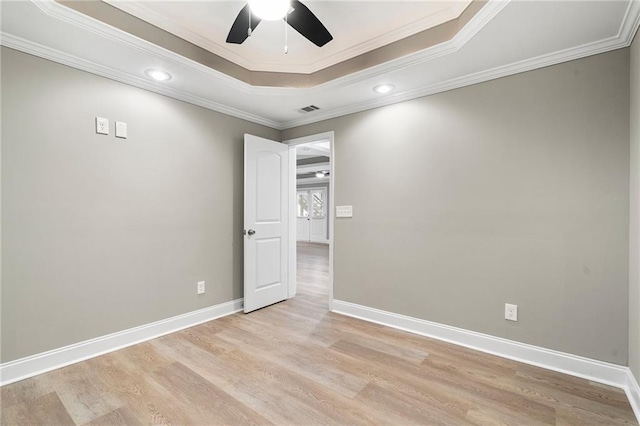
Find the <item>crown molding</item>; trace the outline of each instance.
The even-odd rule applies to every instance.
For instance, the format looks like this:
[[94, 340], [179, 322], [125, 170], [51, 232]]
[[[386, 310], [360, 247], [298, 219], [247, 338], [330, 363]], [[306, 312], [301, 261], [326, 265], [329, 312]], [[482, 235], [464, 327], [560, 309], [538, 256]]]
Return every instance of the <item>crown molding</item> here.
[[202, 72], [214, 79], [216, 84], [220, 84], [245, 93], [254, 94], [252, 86], [248, 84], [194, 61], [190, 60], [167, 49], [161, 47], [93, 18], [57, 3], [53, 0], [28, 0], [49, 16], [119, 44], [139, 51], [173, 67], [190, 72]]
[[640, 26], [640, 1], [632, 0], [629, 4], [617, 35], [609, 38], [525, 60], [487, 70], [413, 90], [398, 93], [374, 100], [351, 105], [342, 108], [324, 111], [314, 111], [314, 115], [288, 121], [281, 123], [282, 129], [288, 129], [377, 108], [407, 101], [488, 81], [553, 65], [578, 59], [630, 46], [637, 31]]
[[455, 53], [463, 47], [513, 0], [487, 0], [487, 4], [450, 40], [412, 54], [344, 76], [313, 87], [302, 89], [289, 89], [260, 87], [260, 94], [283, 96], [291, 93], [295, 90], [295, 94], [313, 95], [329, 89], [344, 87], [365, 79], [382, 76], [392, 72], [418, 65], [449, 54]]
[[105, 3], [131, 15], [179, 37], [225, 59], [229, 60], [246, 69], [253, 70], [250, 62], [243, 56], [214, 42], [208, 38], [202, 36], [179, 24], [174, 20], [159, 14], [150, 9], [139, 2], [132, 2], [114, 1], [106, 0]]
[[444, 55], [457, 52], [461, 48], [479, 31], [487, 24], [505, 7], [513, 0], [487, 0], [487, 4], [450, 40], [407, 56], [335, 79], [323, 84], [308, 88], [297, 88], [254, 86], [244, 82], [194, 61], [88, 16], [57, 3], [53, 0], [29, 0], [47, 15], [125, 46], [136, 49], [181, 69], [191, 72], [197, 71], [205, 74], [217, 83], [250, 95], [271, 95], [285, 97], [304, 95], [312, 95], [330, 88], [345, 86], [354, 82], [402, 69], [434, 59]]
[[187, 92], [178, 90], [152, 82], [147, 79], [139, 77], [77, 57], [6, 33], [0, 31], [0, 45], [17, 50], [64, 65], [104, 77], [126, 84], [202, 107], [227, 115], [276, 129], [280, 129], [280, 123], [194, 95]]
[[249, 71], [310, 74], [353, 58], [454, 19], [458, 18], [471, 3], [465, 4], [462, 8], [463, 2], [454, 2], [451, 7], [432, 13], [406, 25], [400, 27], [310, 63], [302, 64], [283, 64], [279, 62], [255, 62], [221, 44], [199, 34], [180, 24], [170, 17], [158, 13], [147, 7], [141, 2], [125, 2], [109, 0], [105, 0], [106, 3], [129, 14], [171, 33], [212, 53], [233, 62]]
[[[410, 100], [507, 76], [629, 46], [640, 24], [640, 1], [632, 0], [629, 5], [617, 35], [613, 37], [487, 70], [424, 87], [332, 110], [322, 111], [292, 120], [282, 122], [269, 119], [218, 103], [190, 93], [154, 83], [140, 77], [99, 64], [2, 32], [0, 43], [8, 47], [150, 91], [164, 95], [235, 117], [280, 130], [296, 127]], [[126, 46], [134, 48], [174, 66], [192, 73], [204, 73], [213, 82], [254, 96], [310, 96], [332, 88], [340, 88], [360, 80], [381, 76], [390, 72], [413, 66], [458, 51], [512, 0], [490, 0], [452, 40], [417, 53], [383, 64], [310, 88], [299, 89], [252, 86], [203, 65], [105, 24], [99, 21], [56, 3], [52, 0], [32, 0], [41, 10], [51, 16]]]

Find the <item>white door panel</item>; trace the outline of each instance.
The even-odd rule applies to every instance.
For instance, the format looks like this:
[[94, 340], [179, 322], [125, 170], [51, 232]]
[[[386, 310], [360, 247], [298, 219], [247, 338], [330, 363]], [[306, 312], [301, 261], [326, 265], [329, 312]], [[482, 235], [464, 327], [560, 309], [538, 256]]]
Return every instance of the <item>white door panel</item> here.
[[297, 234], [297, 240], [300, 241], [309, 241], [309, 235], [310, 233], [309, 228], [309, 224], [310, 222], [308, 218], [297, 218], [297, 228], [296, 226]]
[[317, 242], [327, 242], [327, 216], [328, 212], [327, 203], [327, 193], [325, 188], [312, 188], [297, 191], [297, 198], [296, 202], [297, 218], [296, 236], [298, 241]]
[[288, 258], [288, 147], [284, 144], [250, 135], [245, 135], [244, 230], [244, 311], [249, 312], [286, 299], [288, 294], [287, 272]]
[[320, 219], [313, 219], [310, 221], [311, 225], [309, 240], [313, 242], [327, 242], [327, 223], [326, 218]]

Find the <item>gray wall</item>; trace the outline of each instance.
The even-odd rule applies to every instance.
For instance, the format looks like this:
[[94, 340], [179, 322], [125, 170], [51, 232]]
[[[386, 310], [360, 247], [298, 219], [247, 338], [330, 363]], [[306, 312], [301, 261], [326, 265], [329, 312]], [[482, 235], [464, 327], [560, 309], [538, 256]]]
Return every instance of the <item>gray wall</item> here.
[[[335, 221], [335, 298], [381, 309], [610, 362], [626, 365], [628, 354], [629, 88], [629, 49], [624, 49], [361, 113], [284, 131], [283, 140], [335, 130], [335, 204], [354, 205], [354, 218]], [[503, 320], [505, 302], [519, 305], [519, 323]]]
[[328, 181], [323, 183], [313, 184], [298, 184], [297, 187], [298, 190], [308, 189], [315, 188], [325, 188], [327, 196], [327, 233], [326, 238], [329, 239], [330, 219], [330, 214], [332, 207], [330, 204], [330, 185]]
[[[335, 298], [625, 365], [628, 360], [638, 377], [638, 321], [627, 315], [640, 305], [638, 280], [629, 264], [629, 49], [621, 50], [288, 131], [282, 133], [17, 52], [2, 47], [2, 358], [3, 362], [242, 297], [242, 135], [246, 132], [274, 139], [288, 139], [331, 130], [336, 131], [336, 204], [354, 204], [355, 217], [336, 221]], [[130, 137], [124, 141], [94, 133], [94, 116], [116, 119], [128, 122]], [[638, 41], [633, 46], [632, 115], [638, 116]], [[520, 322], [512, 323], [502, 319], [504, 302], [519, 304]], [[638, 152], [638, 120], [632, 121], [632, 149]], [[197, 297], [194, 282], [207, 280], [207, 294]], [[638, 259], [638, 234], [632, 232], [631, 251]], [[639, 179], [637, 153], [631, 163], [636, 186]]]
[[[243, 136], [244, 132], [279, 140], [279, 132], [8, 49], [2, 47], [2, 363], [11, 360], [242, 297], [242, 248]], [[94, 119], [97, 115], [111, 119], [111, 135], [95, 135]], [[128, 122], [129, 139], [115, 139], [112, 124], [117, 120]], [[196, 296], [196, 281], [206, 280], [207, 294]]]
[[631, 147], [630, 214], [629, 299], [629, 365], [636, 378], [640, 383], [640, 37], [637, 33], [631, 48], [631, 79], [630, 120], [631, 128], [630, 133]]

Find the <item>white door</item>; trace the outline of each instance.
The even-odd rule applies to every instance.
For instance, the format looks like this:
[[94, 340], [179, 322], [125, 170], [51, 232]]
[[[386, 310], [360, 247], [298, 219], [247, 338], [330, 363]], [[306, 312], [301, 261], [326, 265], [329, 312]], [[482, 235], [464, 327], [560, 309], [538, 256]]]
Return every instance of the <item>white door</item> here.
[[325, 188], [320, 188], [318, 189], [311, 189], [309, 192], [310, 220], [310, 231], [309, 240], [312, 242], [327, 242], [327, 194]]
[[297, 190], [297, 197], [296, 205], [297, 215], [297, 224], [296, 231], [298, 241], [315, 242], [327, 242], [327, 196], [326, 189], [322, 188], [311, 188], [313, 189]]
[[309, 202], [309, 193], [307, 190], [297, 191], [296, 213], [297, 211], [296, 218], [297, 221], [296, 228], [297, 241], [310, 241], [310, 231]]
[[288, 294], [288, 208], [288, 145], [246, 134], [244, 140], [244, 274], [244, 312], [246, 313], [286, 299]]

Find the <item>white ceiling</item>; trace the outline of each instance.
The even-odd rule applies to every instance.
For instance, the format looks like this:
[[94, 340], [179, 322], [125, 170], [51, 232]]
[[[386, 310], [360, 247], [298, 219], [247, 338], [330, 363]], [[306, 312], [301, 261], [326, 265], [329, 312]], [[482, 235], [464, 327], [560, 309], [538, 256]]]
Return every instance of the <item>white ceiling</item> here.
[[[439, 92], [561, 62], [628, 46], [640, 22], [640, 1], [612, 0], [598, 1], [490, 0], [470, 22], [451, 40], [404, 57], [345, 76], [311, 88], [281, 88], [252, 86], [117, 29], [49, 0], [40, 0], [36, 2], [2, 2], [1, 41], [3, 45], [126, 83], [278, 129], [288, 128]], [[149, 68], [163, 68], [174, 77], [167, 83], [154, 83], [143, 72]], [[394, 83], [397, 90], [383, 97], [373, 92], [371, 87], [384, 82]], [[313, 104], [321, 109], [304, 115], [298, 109]], [[328, 28], [338, 17], [328, 15], [322, 18]], [[308, 5], [315, 11], [321, 9], [321, 0]], [[366, 2], [368, 7], [375, 8], [377, 1]], [[186, 8], [193, 3], [183, 2]]]
[[241, 45], [225, 43], [231, 25], [242, 8], [246, 5], [246, 1], [137, 1], [103, 0], [112, 5], [222, 57], [238, 64], [247, 69], [255, 71], [311, 73], [435, 26], [458, 17], [469, 4], [471, 0], [439, 1], [304, 1], [305, 5], [322, 21], [335, 39], [320, 49], [294, 30], [288, 27], [288, 54], [284, 53], [286, 23], [282, 21], [262, 21], [251, 36]]

